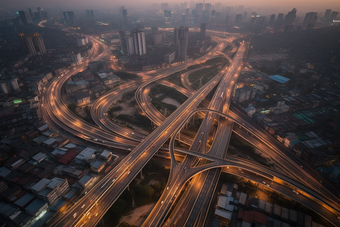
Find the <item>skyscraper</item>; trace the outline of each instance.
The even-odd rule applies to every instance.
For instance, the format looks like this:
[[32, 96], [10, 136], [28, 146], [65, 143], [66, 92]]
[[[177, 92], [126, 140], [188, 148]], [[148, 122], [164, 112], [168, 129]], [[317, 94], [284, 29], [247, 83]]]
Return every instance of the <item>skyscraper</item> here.
[[128, 25], [128, 14], [127, 9], [124, 8], [124, 6], [121, 6], [120, 10], [122, 21], [122, 27], [127, 27]]
[[179, 46], [179, 53], [178, 55], [181, 60], [184, 61], [187, 59], [187, 50], [188, 46], [189, 28], [187, 27], [182, 26], [178, 28], [178, 32]]
[[307, 12], [303, 22], [302, 26], [308, 29], [310, 29], [314, 27], [317, 19], [317, 12], [309, 12], [308, 14]]
[[324, 17], [322, 17], [326, 20], [328, 20], [330, 16], [331, 12], [331, 9], [327, 9], [325, 12]]
[[46, 53], [46, 49], [42, 38], [40, 34], [38, 33], [34, 33], [33, 36], [33, 43], [35, 48], [38, 55], [42, 55]]
[[202, 15], [202, 11], [204, 7], [204, 3], [196, 3], [196, 6], [195, 11], [197, 14], [198, 15]]
[[179, 44], [178, 33], [178, 27], [175, 27], [174, 30], [174, 41], [173, 39], [174, 44]]
[[161, 3], [161, 10], [167, 10], [168, 8], [168, 3]]
[[90, 18], [94, 18], [94, 11], [92, 10], [86, 10], [87, 17]]
[[294, 9], [287, 14], [285, 18], [285, 26], [289, 25], [293, 25], [295, 21], [296, 17], [296, 13], [297, 11], [295, 7]]
[[19, 11], [20, 19], [21, 20], [23, 24], [29, 24], [30, 22], [30, 20], [26, 12], [27, 11]]
[[32, 56], [37, 55], [37, 53], [32, 40], [32, 36], [30, 35], [26, 35], [23, 33], [19, 33], [21, 34], [18, 34], [20, 41], [26, 53], [30, 54]]
[[241, 25], [242, 21], [242, 14], [237, 14], [235, 20], [235, 22], [238, 26]]
[[279, 14], [278, 15], [276, 23], [278, 25], [282, 25], [283, 23], [283, 16], [285, 16], [281, 13]]
[[37, 7], [38, 15], [37, 13], [38, 17], [35, 19], [39, 21], [43, 20], [41, 9], [40, 7]]
[[71, 25], [75, 25], [76, 24], [74, 12], [72, 11], [66, 11], [68, 12], [63, 12], [64, 18], [66, 21], [67, 22], [71, 24]]
[[157, 34], [158, 32], [158, 27], [153, 27], [151, 28], [152, 34]]
[[275, 23], [276, 15], [274, 14], [272, 14], [270, 18], [269, 25], [274, 25]]
[[134, 45], [134, 48], [135, 54], [139, 55], [143, 55], [146, 54], [146, 47], [145, 32], [136, 30], [135, 29], [132, 33]]
[[31, 9], [29, 7], [28, 11], [29, 9], [29, 15], [31, 19], [31, 21], [34, 17], [34, 16]]
[[200, 33], [203, 38], [205, 37], [206, 33], [206, 23], [202, 23], [200, 26]]
[[126, 32], [124, 30], [120, 30], [119, 32], [119, 36], [121, 47], [123, 54], [128, 54], [127, 47], [127, 45], [125, 37], [126, 37]]
[[135, 54], [134, 43], [133, 37], [131, 36], [127, 36], [125, 37], [126, 47], [126, 52], [127, 50], [126, 54], [131, 55]]
[[165, 23], [170, 23], [171, 21], [171, 11], [165, 10], [164, 11], [164, 17]]
[[186, 15], [184, 12], [182, 15], [182, 25], [184, 25], [185, 27], [186, 23]]
[[338, 14], [338, 12], [337, 11], [333, 11], [330, 16], [329, 19], [331, 22], [337, 18]]

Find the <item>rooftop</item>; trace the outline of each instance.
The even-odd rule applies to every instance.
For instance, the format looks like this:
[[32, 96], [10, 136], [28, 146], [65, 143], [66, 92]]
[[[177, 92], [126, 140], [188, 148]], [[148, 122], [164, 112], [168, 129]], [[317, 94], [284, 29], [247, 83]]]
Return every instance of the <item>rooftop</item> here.
[[30, 212], [31, 213], [37, 213], [40, 209], [42, 207], [46, 205], [47, 203], [45, 201], [38, 199], [36, 199], [28, 205], [25, 209], [25, 210]]
[[53, 189], [57, 187], [59, 185], [65, 180], [60, 178], [54, 177], [47, 186], [49, 188]]
[[39, 153], [33, 156], [32, 159], [36, 160], [34, 161], [39, 161], [39, 162], [48, 157], [43, 153], [39, 152]]
[[87, 185], [87, 184], [90, 180], [90, 183], [93, 179], [93, 176], [87, 174], [83, 176], [78, 182], [82, 185]]
[[5, 177], [12, 172], [11, 170], [4, 166], [3, 165], [0, 169], [0, 175], [1, 177]]
[[291, 79], [278, 75], [274, 75], [269, 78], [283, 84], [284, 83], [285, 83]]
[[30, 193], [26, 193], [25, 195], [15, 202], [15, 206], [16, 205], [20, 207], [23, 207], [27, 205], [27, 203], [29, 203], [34, 197], [34, 195]]
[[110, 154], [111, 156], [112, 152], [108, 150], [105, 149], [100, 155], [101, 156], [107, 158]]
[[40, 181], [33, 186], [32, 185], [31, 190], [33, 190], [39, 192], [42, 190], [49, 184], [50, 180], [48, 179], [41, 179]]
[[76, 159], [83, 160], [88, 160], [92, 158], [92, 156], [96, 151], [97, 150], [87, 147], [76, 156]]
[[106, 164], [104, 162], [100, 160], [96, 160], [95, 162], [91, 164], [91, 168], [92, 167], [96, 169], [100, 168], [103, 164]]

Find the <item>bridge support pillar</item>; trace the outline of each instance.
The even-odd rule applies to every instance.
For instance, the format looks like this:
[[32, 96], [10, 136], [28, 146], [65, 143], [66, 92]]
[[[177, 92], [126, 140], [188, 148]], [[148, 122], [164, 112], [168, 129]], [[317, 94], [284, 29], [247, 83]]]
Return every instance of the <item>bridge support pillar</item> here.
[[142, 169], [140, 172], [140, 177], [142, 181], [144, 178], [142, 174]]

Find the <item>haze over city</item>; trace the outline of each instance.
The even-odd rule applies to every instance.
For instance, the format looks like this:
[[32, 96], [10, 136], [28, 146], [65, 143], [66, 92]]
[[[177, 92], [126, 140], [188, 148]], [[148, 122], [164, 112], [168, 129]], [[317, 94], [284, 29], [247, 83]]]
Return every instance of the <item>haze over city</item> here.
[[340, 1], [330, 0], [320, 1], [292, 0], [272, 2], [265, 0], [223, 1], [145, 1], [71, 0], [49, 1], [35, 0], [25, 1], [14, 0], [1, 3], [0, 15], [0, 226], [35, 227], [113, 227], [157, 226], [196, 227], [252, 227], [323, 227], [340, 226]]

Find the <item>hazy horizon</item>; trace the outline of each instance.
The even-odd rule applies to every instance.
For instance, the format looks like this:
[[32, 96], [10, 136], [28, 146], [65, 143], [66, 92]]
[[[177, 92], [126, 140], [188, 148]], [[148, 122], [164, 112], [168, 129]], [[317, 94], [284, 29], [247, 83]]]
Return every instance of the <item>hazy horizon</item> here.
[[[110, 0], [98, 0], [94, 2], [93, 0], [57, 0], [59, 1], [51, 0], [33, 0], [29, 1], [21, 0], [11, 0], [13, 1], [3, 2], [1, 9], [23, 9], [31, 7], [33, 9], [37, 7], [52, 8], [61, 8], [82, 9], [89, 8], [94, 9], [111, 8], [115, 8], [121, 6], [130, 7], [133, 9], [139, 6], [146, 6], [154, 3], [157, 4], [167, 2], [169, 5], [178, 4], [186, 0], [178, 1], [154, 0], [149, 0], [141, 2], [134, 0], [126, 0], [119, 2], [114, 2]], [[271, 1], [265, 0], [252, 0], [230, 1], [209, 1], [207, 0], [204, 2], [214, 4], [218, 2], [221, 2], [223, 6], [228, 6], [237, 7], [242, 5], [246, 8], [260, 8], [284, 10], [295, 8], [299, 11], [299, 10], [304, 12], [309, 11], [323, 12], [327, 9], [340, 10], [340, 0], [325, 0], [321, 1], [311, 0], [301, 0], [297, 1], [293, 0], [280, 1], [275, 3]], [[194, 1], [196, 3], [204, 1]], [[189, 5], [192, 1], [187, 1]]]

